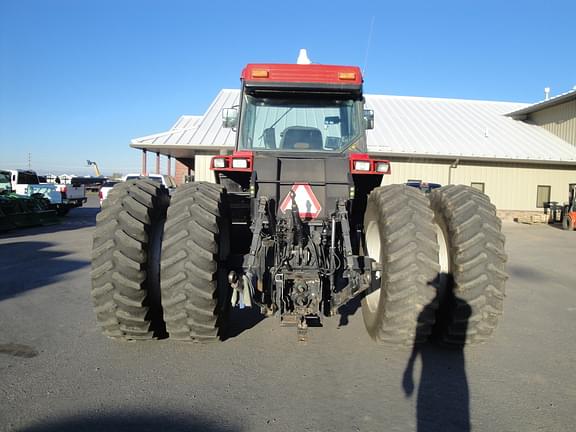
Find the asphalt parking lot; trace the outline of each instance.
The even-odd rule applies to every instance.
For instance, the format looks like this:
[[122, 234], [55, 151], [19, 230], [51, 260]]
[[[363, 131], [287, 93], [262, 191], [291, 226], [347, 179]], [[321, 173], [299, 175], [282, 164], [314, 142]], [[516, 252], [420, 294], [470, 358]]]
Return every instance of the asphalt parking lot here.
[[404, 351], [374, 344], [365, 333], [360, 310], [342, 321], [335, 317], [322, 328], [311, 329], [309, 344], [298, 344], [294, 328], [280, 328], [275, 318], [261, 320], [246, 310], [233, 316], [236, 331], [223, 343], [204, 345], [179, 343], [168, 340], [139, 343], [117, 343], [101, 336], [94, 319], [89, 294], [90, 248], [97, 203], [93, 196], [86, 207], [73, 210], [61, 225], [20, 230], [0, 235], [0, 430], [63, 431], [129, 430], [172, 431], [571, 431], [576, 415], [576, 265], [576, 232], [566, 232], [553, 226], [504, 223], [509, 257], [507, 295], [504, 317], [494, 339], [487, 344], [462, 350], [447, 350], [432, 346]]

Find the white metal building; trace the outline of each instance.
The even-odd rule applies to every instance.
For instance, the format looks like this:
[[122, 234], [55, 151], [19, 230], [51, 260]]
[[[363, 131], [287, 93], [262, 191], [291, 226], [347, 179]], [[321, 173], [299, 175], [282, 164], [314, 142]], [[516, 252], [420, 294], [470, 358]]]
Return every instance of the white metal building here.
[[[566, 201], [569, 184], [576, 183], [576, 147], [546, 128], [526, 120], [525, 114], [513, 115], [529, 111], [531, 105], [518, 103], [377, 95], [365, 95], [367, 107], [375, 111], [375, 129], [368, 132], [368, 148], [370, 154], [386, 157], [392, 161], [392, 175], [384, 177], [384, 183], [403, 183], [410, 179], [443, 184], [466, 184], [483, 190], [492, 200], [503, 215], [514, 215], [518, 212], [541, 212], [545, 201]], [[184, 175], [189, 173], [199, 180], [213, 180], [213, 175], [208, 169], [210, 157], [215, 154], [232, 151], [234, 144], [235, 132], [221, 127], [221, 110], [238, 104], [239, 91], [225, 89], [219, 93], [203, 116], [182, 116], [169, 131], [132, 140], [131, 147], [177, 158], [176, 178], [181, 183]]]

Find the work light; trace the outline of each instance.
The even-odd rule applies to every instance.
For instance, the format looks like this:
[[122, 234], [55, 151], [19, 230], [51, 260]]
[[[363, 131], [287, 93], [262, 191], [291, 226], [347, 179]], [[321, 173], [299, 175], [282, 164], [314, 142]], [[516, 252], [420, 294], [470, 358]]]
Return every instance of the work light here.
[[355, 161], [354, 162], [354, 169], [358, 171], [370, 171], [370, 161], [365, 161], [357, 160]]
[[244, 169], [248, 168], [248, 161], [247, 159], [239, 158], [235, 158], [233, 159], [232, 160], [232, 168], [240, 169]]
[[226, 159], [224, 158], [214, 158], [213, 161], [213, 166], [216, 168], [225, 168], [226, 166]]
[[389, 171], [390, 166], [388, 162], [376, 162], [375, 167], [375, 171], [381, 173], [385, 173]]

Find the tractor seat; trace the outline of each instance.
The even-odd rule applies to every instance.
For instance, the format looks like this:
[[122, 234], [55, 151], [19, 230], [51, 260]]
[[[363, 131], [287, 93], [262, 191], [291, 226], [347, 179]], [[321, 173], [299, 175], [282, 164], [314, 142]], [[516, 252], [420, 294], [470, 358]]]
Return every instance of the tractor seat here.
[[323, 140], [321, 131], [318, 129], [313, 127], [295, 126], [286, 128], [283, 132], [280, 147], [281, 149], [300, 150], [323, 150]]

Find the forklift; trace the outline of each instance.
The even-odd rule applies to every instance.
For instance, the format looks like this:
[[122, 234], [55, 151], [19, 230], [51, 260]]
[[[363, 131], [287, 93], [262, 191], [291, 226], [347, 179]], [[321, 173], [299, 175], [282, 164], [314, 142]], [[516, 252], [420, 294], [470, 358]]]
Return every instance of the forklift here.
[[564, 230], [574, 230], [576, 226], [576, 205], [575, 201], [576, 191], [576, 184], [571, 184], [569, 188], [569, 197], [568, 204], [564, 206], [563, 210], [562, 221], [562, 226]]

